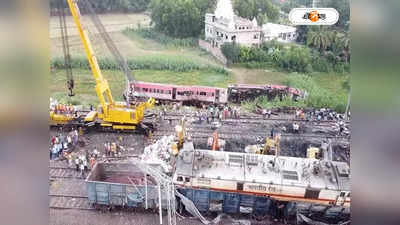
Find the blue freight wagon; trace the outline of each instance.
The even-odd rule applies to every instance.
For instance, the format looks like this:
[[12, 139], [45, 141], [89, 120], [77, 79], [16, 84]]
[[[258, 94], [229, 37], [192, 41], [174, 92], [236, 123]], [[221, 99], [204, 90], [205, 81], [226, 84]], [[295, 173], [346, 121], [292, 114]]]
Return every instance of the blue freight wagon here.
[[[89, 203], [95, 206], [106, 206], [113, 207], [117, 206], [122, 207], [145, 207], [146, 187], [145, 183], [147, 179], [147, 201], [148, 208], [154, 208], [158, 207], [158, 187], [153, 179], [149, 175], [145, 180], [145, 174], [140, 171], [134, 164], [126, 163], [96, 163], [86, 179], [86, 185]], [[163, 202], [166, 201], [162, 199]]]

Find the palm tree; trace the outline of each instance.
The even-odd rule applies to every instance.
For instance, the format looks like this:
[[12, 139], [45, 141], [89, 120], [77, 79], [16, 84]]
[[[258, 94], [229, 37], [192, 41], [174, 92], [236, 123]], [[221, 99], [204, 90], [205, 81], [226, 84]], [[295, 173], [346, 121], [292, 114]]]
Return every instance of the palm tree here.
[[349, 62], [350, 57], [351, 53], [350, 48], [350, 38], [348, 33], [344, 34], [340, 39], [340, 43], [342, 50], [342, 52], [347, 63], [348, 62]]
[[307, 38], [307, 45], [319, 49], [319, 50], [321, 53], [328, 48], [331, 44], [331, 40], [328, 32], [320, 26], [314, 30], [310, 31], [309, 32]]

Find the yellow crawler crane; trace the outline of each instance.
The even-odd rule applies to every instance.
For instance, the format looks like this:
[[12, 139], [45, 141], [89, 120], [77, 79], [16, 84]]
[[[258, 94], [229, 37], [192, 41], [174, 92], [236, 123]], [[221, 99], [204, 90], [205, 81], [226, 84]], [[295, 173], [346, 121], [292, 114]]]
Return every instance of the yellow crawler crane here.
[[67, 0], [68, 5], [77, 28], [87, 57], [90, 65], [93, 76], [96, 82], [96, 85], [95, 89], [100, 102], [97, 111], [92, 111], [85, 116], [84, 120], [85, 124], [88, 124], [92, 126], [99, 126], [108, 130], [146, 130], [144, 125], [142, 124], [145, 109], [152, 107], [156, 101], [152, 98], [150, 98], [145, 102], [139, 103], [133, 107], [131, 107], [124, 102], [114, 102], [108, 82], [103, 76], [99, 66], [90, 41], [87, 30], [82, 26], [80, 17], [81, 17], [77, 2], [77, 0]]

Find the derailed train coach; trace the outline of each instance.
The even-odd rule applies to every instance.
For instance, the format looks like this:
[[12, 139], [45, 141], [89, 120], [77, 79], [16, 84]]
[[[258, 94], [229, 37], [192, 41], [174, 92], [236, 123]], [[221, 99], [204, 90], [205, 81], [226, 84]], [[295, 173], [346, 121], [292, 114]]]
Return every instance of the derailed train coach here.
[[133, 97], [142, 96], [152, 97], [160, 103], [174, 102], [178, 102], [196, 104], [210, 104], [214, 103], [219, 104], [226, 104], [228, 100], [227, 91], [225, 88], [210, 87], [202, 86], [193, 86], [175, 85], [155, 83], [137, 81], [131, 83], [131, 88]]
[[228, 85], [228, 101], [234, 103], [238, 103], [249, 100], [253, 100], [260, 96], [265, 96], [270, 101], [276, 98], [282, 100], [286, 95], [294, 100], [301, 99], [305, 98], [306, 96], [305, 92], [301, 91], [298, 89], [290, 87], [283, 85], [258, 85], [238, 84]]
[[348, 220], [350, 215], [350, 180], [349, 167], [346, 163], [303, 158], [285, 157], [266, 155], [200, 150], [195, 150], [189, 147], [190, 150], [181, 151], [176, 162], [176, 169], [173, 176], [173, 180], [179, 192], [191, 200], [200, 212], [248, 213], [258, 216], [270, 215], [289, 219], [299, 219], [295, 216], [301, 215], [305, 218], [316, 219], [330, 223], [335, 223]]
[[135, 81], [135, 82], [130, 83], [130, 90], [125, 92], [125, 96], [128, 95], [132, 97], [136, 97], [145, 96], [155, 98], [159, 103], [176, 102], [181, 102], [184, 104], [214, 104], [239, 103], [248, 100], [253, 100], [260, 96], [265, 96], [270, 100], [277, 98], [281, 99], [286, 96], [288, 96], [295, 100], [299, 98], [305, 98], [306, 94], [298, 89], [282, 85], [259, 85], [237, 84], [229, 85], [228, 88], [224, 88], [201, 86], [174, 85], [168, 84], [153, 83], [149, 82]]

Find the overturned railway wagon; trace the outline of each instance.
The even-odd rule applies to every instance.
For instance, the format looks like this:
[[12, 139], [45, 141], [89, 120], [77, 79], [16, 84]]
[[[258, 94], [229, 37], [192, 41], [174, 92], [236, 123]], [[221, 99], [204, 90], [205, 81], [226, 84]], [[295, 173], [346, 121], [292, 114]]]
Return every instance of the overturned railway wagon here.
[[228, 101], [234, 103], [239, 103], [243, 101], [253, 100], [260, 96], [266, 96], [269, 101], [270, 101], [276, 98], [283, 99], [283, 97], [288, 96], [294, 100], [301, 98], [305, 98], [305, 93], [295, 88], [290, 87], [282, 85], [260, 85], [238, 84], [229, 85], [227, 91], [228, 89]]
[[213, 211], [229, 213], [249, 213], [257, 215], [274, 215], [278, 214], [278, 208], [283, 209], [280, 213], [288, 217], [294, 217], [297, 211], [304, 215], [316, 215], [331, 223], [348, 220], [350, 203], [350, 186], [349, 167], [346, 163], [305, 158], [285, 157], [278, 156], [203, 150], [195, 150], [192, 143], [185, 143], [184, 150], [180, 152], [176, 162], [176, 169], [173, 176], [173, 180], [179, 192], [189, 198], [201, 212]]
[[145, 207], [146, 203], [145, 201], [146, 191], [146, 180], [147, 182], [147, 204], [148, 208], [154, 208], [158, 207], [158, 190], [155, 181], [149, 176], [146, 177], [136, 166], [130, 163], [97, 163], [91, 171], [86, 179], [86, 185], [89, 203], [96, 206], [119, 207]]

